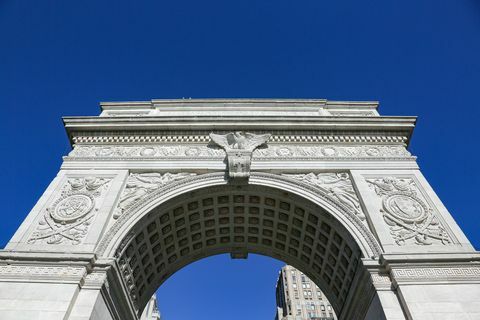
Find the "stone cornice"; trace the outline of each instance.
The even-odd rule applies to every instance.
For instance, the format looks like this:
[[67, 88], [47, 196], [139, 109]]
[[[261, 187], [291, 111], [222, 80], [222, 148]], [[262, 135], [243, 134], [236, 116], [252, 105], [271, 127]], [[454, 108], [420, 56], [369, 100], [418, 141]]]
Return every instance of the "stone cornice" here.
[[[143, 102], [106, 102], [101, 104], [102, 110], [101, 116], [65, 117], [63, 119], [67, 133], [72, 144], [98, 140], [103, 143], [110, 141], [117, 143], [144, 142], [185, 142], [209, 142], [208, 134], [213, 131], [219, 134], [235, 131], [248, 131], [256, 134], [267, 133], [273, 134], [270, 142], [325, 142], [344, 143], [371, 142], [375, 143], [384, 142], [408, 144], [416, 122], [416, 117], [403, 117], [379, 116], [377, 110], [378, 102], [354, 102], [296, 99], [183, 99], [179, 100], [155, 100]], [[128, 136], [131, 141], [126, 141], [123, 136]]]
[[285, 131], [300, 130], [321, 130], [336, 131], [353, 130], [357, 131], [373, 130], [381, 132], [388, 131], [412, 131], [415, 125], [416, 117], [368, 117], [346, 116], [339, 117], [327, 116], [310, 116], [306, 117], [300, 116], [252, 116], [245, 112], [245, 115], [194, 116], [190, 115], [186, 116], [158, 117], [153, 116], [139, 117], [126, 116], [122, 117], [63, 117], [64, 124], [68, 132], [74, 131], [95, 130], [103, 131], [108, 130], [183, 130], [225, 130], [229, 131], [241, 129], [246, 130], [281, 130]]

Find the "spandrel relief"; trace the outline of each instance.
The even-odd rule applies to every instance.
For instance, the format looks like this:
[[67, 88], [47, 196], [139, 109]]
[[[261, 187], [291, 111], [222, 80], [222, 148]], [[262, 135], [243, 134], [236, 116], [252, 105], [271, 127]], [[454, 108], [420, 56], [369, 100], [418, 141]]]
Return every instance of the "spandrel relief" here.
[[397, 245], [406, 245], [410, 244], [423, 245], [441, 244], [446, 245], [452, 242], [447, 232], [437, 217], [433, 209], [422, 197], [413, 179], [392, 177], [384, 177], [376, 179], [366, 179], [370, 186], [381, 199], [382, 207], [381, 212], [386, 223], [394, 240]]
[[366, 219], [361, 208], [359, 200], [351, 182], [349, 174], [345, 172], [339, 173], [321, 173], [317, 174], [313, 173], [303, 174], [283, 174], [285, 176], [299, 180], [310, 185], [312, 185], [320, 189], [330, 198], [337, 203], [362, 220]]
[[87, 234], [90, 224], [98, 209], [98, 199], [101, 198], [108, 187], [111, 179], [89, 176], [81, 178], [72, 178], [68, 179], [61, 192], [60, 196], [49, 206], [45, 210], [35, 230], [29, 238], [28, 243], [35, 244], [66, 244], [77, 245], [81, 243]]
[[129, 176], [124, 190], [121, 195], [120, 199], [114, 214], [114, 218], [118, 219], [123, 213], [149, 194], [158, 189], [170, 183], [196, 175], [193, 173], [165, 173], [163, 174], [155, 172], [150, 173], [133, 173]]

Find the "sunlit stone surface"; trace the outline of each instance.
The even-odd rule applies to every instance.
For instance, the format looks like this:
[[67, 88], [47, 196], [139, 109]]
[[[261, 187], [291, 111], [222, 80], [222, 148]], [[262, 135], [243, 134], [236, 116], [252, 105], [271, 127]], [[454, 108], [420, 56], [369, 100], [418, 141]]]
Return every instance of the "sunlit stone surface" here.
[[0, 319], [139, 319], [144, 310], [151, 311], [151, 297], [161, 284], [183, 266], [213, 254], [230, 253], [233, 258], [247, 258], [249, 253], [258, 253], [282, 260], [304, 273], [322, 290], [339, 319], [480, 319], [480, 257], [431, 188], [419, 169], [415, 157], [407, 149], [416, 121], [414, 117], [379, 116], [376, 102], [349, 102], [316, 100], [249, 99], [157, 100], [142, 102], [102, 103], [101, 115], [89, 117], [64, 117], [64, 124], [73, 149], [64, 157], [61, 169], [0, 255]]

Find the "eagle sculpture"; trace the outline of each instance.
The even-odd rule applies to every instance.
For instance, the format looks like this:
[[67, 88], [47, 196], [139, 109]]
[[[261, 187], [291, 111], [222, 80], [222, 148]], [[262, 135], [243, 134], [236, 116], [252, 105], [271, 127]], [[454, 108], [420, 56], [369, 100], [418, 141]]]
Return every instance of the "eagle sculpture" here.
[[271, 136], [271, 134], [256, 135], [256, 134], [245, 132], [233, 132], [223, 135], [215, 134], [210, 132], [210, 137], [216, 144], [225, 149], [225, 151], [242, 150], [253, 152], [256, 148], [263, 144], [267, 142]]

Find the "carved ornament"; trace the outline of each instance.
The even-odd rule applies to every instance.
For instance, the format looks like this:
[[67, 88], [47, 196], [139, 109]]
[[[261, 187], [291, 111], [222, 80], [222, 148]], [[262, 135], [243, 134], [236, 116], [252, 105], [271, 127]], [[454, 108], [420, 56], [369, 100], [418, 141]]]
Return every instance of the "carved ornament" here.
[[129, 175], [125, 188], [121, 195], [120, 199], [114, 214], [114, 219], [118, 219], [122, 214], [136, 203], [154, 191], [172, 182], [196, 175], [193, 173], [165, 173], [163, 174], [154, 172], [152, 173], [133, 173]]
[[355, 215], [362, 220], [366, 219], [361, 208], [360, 203], [351, 181], [348, 173], [344, 172], [342, 173], [322, 173], [316, 174], [312, 173], [306, 174], [283, 174], [285, 176], [299, 180], [305, 183], [316, 187], [320, 189], [330, 198]]
[[80, 244], [82, 240], [86, 235], [92, 219], [98, 209], [96, 207], [96, 200], [108, 186], [110, 179], [91, 177], [68, 179], [59, 197], [46, 209], [35, 230], [29, 239], [27, 243], [66, 244], [71, 244], [75, 245]]
[[[278, 160], [296, 159], [307, 160], [322, 159], [329, 160], [344, 159], [355, 160], [378, 159], [390, 159], [407, 160], [412, 159], [412, 155], [407, 151], [405, 147], [396, 145], [368, 145], [352, 146], [330, 145], [299, 145], [277, 144], [271, 144], [263, 148], [255, 149], [252, 154], [252, 159], [267, 160], [273, 159]], [[221, 148], [217, 146], [195, 145], [154, 145], [132, 146], [108, 146], [110, 145], [96, 146], [76, 145], [73, 151], [69, 154], [69, 158], [113, 159], [156, 159], [160, 158], [173, 159], [219, 159], [225, 157], [225, 151]]]
[[450, 282], [455, 281], [466, 281], [470, 283], [473, 281], [480, 282], [480, 265], [474, 265], [470, 266], [466, 265], [450, 265], [446, 266], [434, 266], [412, 267], [405, 267], [397, 268], [399, 267], [392, 268], [393, 279], [398, 282], [407, 282], [430, 281], [446, 281]]
[[392, 177], [386, 177], [379, 179], [371, 179], [366, 181], [374, 188], [377, 195], [381, 196], [382, 200], [382, 207], [381, 211], [385, 222], [390, 228], [390, 232], [395, 241], [398, 245], [413, 244], [421, 245], [442, 244], [446, 245], [451, 243], [450, 239], [446, 231], [433, 212], [433, 210], [424, 200], [420, 198], [413, 179], [403, 179]]
[[40, 281], [51, 280], [74, 281], [79, 281], [86, 273], [86, 268], [81, 266], [53, 265], [47, 265], [43, 266], [39, 265], [23, 264], [10, 264], [8, 265], [0, 265], [0, 279], [26, 279], [31, 282]]
[[235, 132], [222, 135], [211, 133], [210, 136], [212, 141], [225, 150], [227, 155], [228, 167], [228, 174], [231, 179], [239, 178], [242, 179], [248, 179], [250, 175], [250, 170], [252, 155], [254, 150], [268, 141], [271, 135], [269, 134], [258, 135], [246, 132]]

